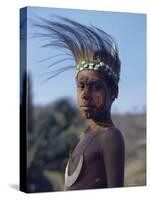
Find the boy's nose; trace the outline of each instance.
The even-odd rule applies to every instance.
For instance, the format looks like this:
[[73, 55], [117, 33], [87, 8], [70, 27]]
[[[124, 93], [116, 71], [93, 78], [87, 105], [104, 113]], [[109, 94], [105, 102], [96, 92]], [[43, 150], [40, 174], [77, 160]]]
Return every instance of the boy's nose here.
[[84, 88], [82, 95], [82, 98], [85, 99], [89, 98], [90, 97], [90, 93], [89, 88], [85, 87], [87, 88]]

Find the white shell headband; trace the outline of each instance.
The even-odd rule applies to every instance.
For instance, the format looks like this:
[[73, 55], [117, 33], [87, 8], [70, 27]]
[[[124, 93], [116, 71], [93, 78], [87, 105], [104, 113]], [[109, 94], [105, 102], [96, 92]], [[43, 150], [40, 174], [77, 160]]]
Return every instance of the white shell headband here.
[[109, 76], [114, 80], [116, 84], [118, 83], [118, 79], [119, 79], [117, 74], [114, 72], [110, 66], [99, 60], [100, 61], [94, 60], [90, 60], [92, 61], [83, 61], [77, 65], [76, 71], [76, 75], [77, 77], [78, 73], [84, 70], [92, 70], [106, 73]]

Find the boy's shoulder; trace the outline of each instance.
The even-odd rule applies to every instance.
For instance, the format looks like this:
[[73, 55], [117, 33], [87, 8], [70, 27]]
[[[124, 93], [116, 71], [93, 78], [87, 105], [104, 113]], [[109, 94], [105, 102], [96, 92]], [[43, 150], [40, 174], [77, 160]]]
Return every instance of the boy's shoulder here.
[[110, 127], [108, 128], [103, 131], [102, 132], [98, 131], [98, 136], [99, 144], [100, 142], [101, 146], [109, 145], [113, 146], [111, 145], [117, 145], [117, 146], [121, 144], [121, 145], [124, 144], [124, 139], [123, 135], [119, 129], [115, 127]]

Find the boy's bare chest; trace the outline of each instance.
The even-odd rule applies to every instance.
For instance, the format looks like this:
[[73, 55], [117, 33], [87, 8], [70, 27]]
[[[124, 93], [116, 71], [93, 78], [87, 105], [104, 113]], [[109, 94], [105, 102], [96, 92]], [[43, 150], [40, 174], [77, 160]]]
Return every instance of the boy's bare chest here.
[[86, 137], [77, 144], [71, 155], [70, 159], [69, 170], [70, 174], [72, 174], [76, 168], [79, 162], [81, 155], [83, 155], [84, 163], [84, 167], [92, 165], [98, 160], [99, 152], [98, 152], [100, 147], [98, 145], [96, 141], [96, 135], [89, 135]]

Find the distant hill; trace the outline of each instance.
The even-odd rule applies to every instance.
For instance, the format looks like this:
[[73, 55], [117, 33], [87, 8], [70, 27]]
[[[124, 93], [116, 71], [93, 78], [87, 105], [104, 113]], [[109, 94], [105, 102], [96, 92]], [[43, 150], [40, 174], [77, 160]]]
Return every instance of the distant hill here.
[[141, 186], [146, 185], [146, 113], [136, 114], [131, 114], [127, 113], [129, 114], [119, 115], [115, 115], [114, 114], [113, 119], [116, 125], [123, 133], [125, 139], [126, 151], [126, 158], [125, 179], [125, 186]]

